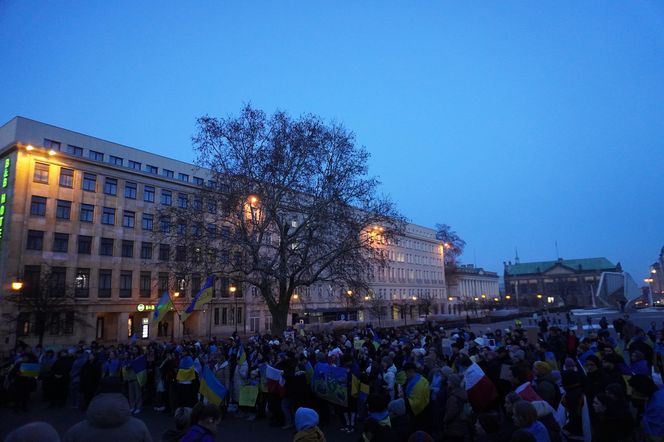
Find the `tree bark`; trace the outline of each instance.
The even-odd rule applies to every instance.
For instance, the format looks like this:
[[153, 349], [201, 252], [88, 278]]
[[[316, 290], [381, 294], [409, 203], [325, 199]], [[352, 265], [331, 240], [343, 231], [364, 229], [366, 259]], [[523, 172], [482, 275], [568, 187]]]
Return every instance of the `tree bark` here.
[[288, 304], [277, 304], [273, 307], [269, 309], [272, 316], [272, 331], [273, 335], [282, 336], [284, 331], [287, 327], [288, 315], [289, 308]]

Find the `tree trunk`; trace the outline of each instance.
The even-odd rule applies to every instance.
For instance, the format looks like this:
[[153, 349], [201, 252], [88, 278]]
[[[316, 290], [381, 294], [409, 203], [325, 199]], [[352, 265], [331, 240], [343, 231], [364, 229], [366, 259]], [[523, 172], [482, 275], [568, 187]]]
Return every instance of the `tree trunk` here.
[[270, 308], [270, 312], [272, 316], [272, 334], [281, 337], [283, 336], [283, 333], [287, 326], [289, 308], [288, 304], [277, 304], [274, 308]]

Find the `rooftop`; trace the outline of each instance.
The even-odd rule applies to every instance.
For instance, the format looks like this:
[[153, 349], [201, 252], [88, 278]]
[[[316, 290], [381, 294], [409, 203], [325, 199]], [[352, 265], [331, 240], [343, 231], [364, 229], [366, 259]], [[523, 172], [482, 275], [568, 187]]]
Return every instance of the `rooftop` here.
[[571, 259], [566, 260], [561, 258], [557, 259], [559, 260], [510, 264], [505, 264], [505, 274], [512, 275], [536, 274], [545, 272], [558, 265], [577, 271], [578, 270], [588, 271], [599, 270], [605, 270], [607, 271], [614, 270], [617, 266], [604, 257], [599, 257], [595, 258]]

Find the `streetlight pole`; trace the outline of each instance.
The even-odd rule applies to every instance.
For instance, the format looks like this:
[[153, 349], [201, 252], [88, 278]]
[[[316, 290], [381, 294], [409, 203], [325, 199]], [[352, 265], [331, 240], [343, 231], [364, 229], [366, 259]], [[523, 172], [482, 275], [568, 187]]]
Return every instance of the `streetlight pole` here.
[[350, 321], [350, 308], [349, 303], [350, 305], [350, 300], [353, 294], [352, 290], [347, 290], [346, 294], [347, 296], [346, 301], [347, 307], [347, 311], [346, 320], [349, 321]]
[[235, 328], [235, 334], [237, 335], [238, 328], [237, 327], [237, 297], [236, 293], [237, 289], [235, 286], [231, 286], [230, 285], [229, 290], [231, 294], [234, 298], [235, 307], [233, 318], [234, 316]]

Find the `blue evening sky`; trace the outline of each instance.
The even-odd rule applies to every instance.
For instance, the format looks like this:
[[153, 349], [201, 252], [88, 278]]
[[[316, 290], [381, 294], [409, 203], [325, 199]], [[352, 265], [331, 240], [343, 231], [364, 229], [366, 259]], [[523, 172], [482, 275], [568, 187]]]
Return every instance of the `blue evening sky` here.
[[344, 123], [372, 153], [371, 172], [381, 178], [384, 189], [413, 222], [432, 227], [438, 222], [448, 223], [469, 243], [462, 260], [502, 273], [502, 261], [513, 260], [516, 246], [522, 261], [556, 259], [555, 241], [563, 258], [604, 256], [623, 265], [640, 282], [664, 243], [664, 2], [648, 1], [488, 2], [292, 1], [220, 2], [50, 1], [0, 0], [0, 125], [17, 114], [190, 162], [194, 160], [190, 140], [196, 116], [234, 114], [247, 102], [270, 112], [280, 108], [296, 115], [307, 111]]

